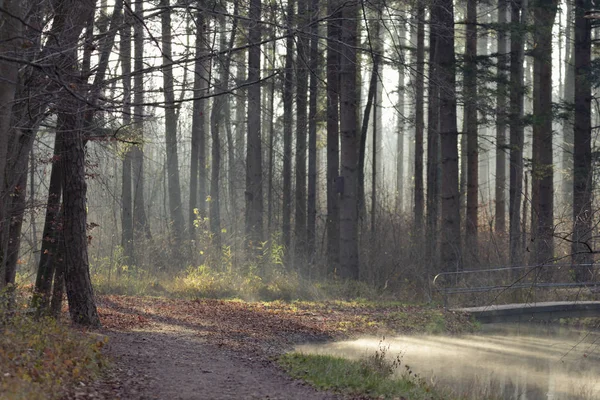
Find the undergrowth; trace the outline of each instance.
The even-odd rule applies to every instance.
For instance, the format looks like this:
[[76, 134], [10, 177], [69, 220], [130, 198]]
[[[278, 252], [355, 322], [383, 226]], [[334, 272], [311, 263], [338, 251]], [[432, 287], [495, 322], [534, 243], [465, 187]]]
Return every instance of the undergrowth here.
[[82, 333], [50, 318], [36, 319], [27, 315], [17, 313], [13, 315], [0, 311], [0, 399], [21, 400], [51, 400], [61, 398], [67, 389], [82, 382], [90, 381], [99, 375], [106, 363], [101, 352], [105, 340]]

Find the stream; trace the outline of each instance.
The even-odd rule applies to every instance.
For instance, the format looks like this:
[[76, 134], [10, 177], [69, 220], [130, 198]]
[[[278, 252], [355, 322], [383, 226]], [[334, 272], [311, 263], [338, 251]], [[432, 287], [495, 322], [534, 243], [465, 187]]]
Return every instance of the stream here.
[[479, 333], [459, 336], [401, 336], [390, 338], [365, 338], [349, 341], [315, 345], [300, 345], [295, 350], [305, 353], [327, 354], [354, 359], [363, 358], [383, 349], [387, 357], [394, 358], [399, 356], [402, 364], [397, 373], [415, 373], [437, 388], [450, 391], [455, 396], [467, 399], [564, 400], [585, 400], [600, 399], [600, 332], [553, 325], [521, 324], [485, 324]]

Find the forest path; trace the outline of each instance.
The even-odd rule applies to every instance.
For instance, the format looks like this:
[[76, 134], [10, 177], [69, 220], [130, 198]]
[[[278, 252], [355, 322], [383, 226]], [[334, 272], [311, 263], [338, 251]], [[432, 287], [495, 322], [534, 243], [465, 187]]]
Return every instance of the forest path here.
[[302, 382], [289, 378], [274, 362], [274, 356], [292, 348], [297, 343], [332, 338], [320, 326], [318, 318], [271, 310], [258, 303], [230, 302], [215, 300], [192, 301], [118, 296], [101, 296], [98, 302], [104, 328], [99, 333], [109, 337], [106, 351], [114, 366], [104, 381], [82, 389], [68, 398], [81, 398], [149, 400], [223, 400], [227, 399], [312, 400], [330, 400], [344, 397], [332, 393], [320, 392]]
[[166, 324], [149, 330], [126, 332], [107, 332], [110, 337], [108, 353], [116, 362], [116, 366], [120, 373], [137, 382], [129, 388], [125, 388], [124, 399], [161, 399], [170, 400], [215, 399], [334, 399], [336, 395], [319, 392], [288, 377], [272, 362], [267, 359], [239, 351], [233, 351], [198, 338], [197, 331], [192, 328], [183, 328]]

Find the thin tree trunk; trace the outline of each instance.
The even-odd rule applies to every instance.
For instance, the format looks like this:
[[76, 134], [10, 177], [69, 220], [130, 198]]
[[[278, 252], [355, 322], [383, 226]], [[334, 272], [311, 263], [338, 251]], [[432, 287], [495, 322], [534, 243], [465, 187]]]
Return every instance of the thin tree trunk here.
[[171, 47], [172, 42], [171, 27], [171, 17], [170, 0], [161, 0], [160, 3], [164, 10], [161, 15], [162, 41], [162, 51], [163, 89], [165, 101], [165, 131], [168, 185], [169, 211], [169, 215], [172, 226], [172, 232], [176, 245], [180, 246], [184, 228], [184, 224], [179, 176], [178, 156], [177, 145], [177, 125], [174, 93], [172, 52]]
[[307, 254], [310, 264], [314, 263], [316, 255], [316, 226], [317, 206], [316, 202], [317, 198], [317, 112], [318, 90], [318, 72], [320, 67], [318, 49], [319, 38], [318, 34], [319, 26], [318, 20], [319, 16], [319, 0], [312, 0], [310, 9], [311, 15], [311, 34], [310, 57], [310, 85], [309, 89], [310, 93], [309, 116], [308, 161], [308, 187], [307, 210]]
[[143, 2], [139, 1], [135, 3], [135, 11], [137, 23], [134, 26], [134, 94], [133, 121], [136, 131], [138, 144], [132, 148], [132, 173], [133, 195], [133, 211], [134, 237], [135, 241], [138, 241], [144, 237], [151, 238], [150, 227], [147, 220], [145, 207], [144, 194], [145, 181], [144, 178], [144, 154], [143, 149], [144, 127], [144, 111], [143, 107], [144, 97], [144, 87], [143, 89], [144, 76], [141, 71], [144, 69], [144, 50], [143, 45], [144, 35], [143, 14]]
[[479, 182], [478, 178], [479, 170], [478, 143], [477, 112], [477, 7], [476, 0], [467, 0], [467, 7], [466, 46], [465, 57], [464, 84], [464, 95], [465, 99], [464, 116], [466, 123], [467, 149], [467, 164], [468, 162], [467, 183], [466, 234], [466, 244], [472, 256], [477, 257], [478, 237], [478, 196]]
[[[134, 252], [133, 213], [132, 172], [132, 158], [131, 149], [127, 149], [122, 162], [122, 237], [121, 244], [126, 265], [135, 265]], [[131, 26], [128, 20], [120, 30], [120, 59], [122, 72], [123, 92], [123, 124], [127, 129], [131, 123]]]
[[35, 287], [35, 293], [32, 302], [33, 306], [42, 311], [46, 310], [50, 301], [52, 282], [55, 271], [54, 270], [55, 265], [54, 260], [58, 250], [57, 244], [59, 235], [62, 230], [60, 219], [60, 210], [62, 186], [62, 163], [59, 161], [62, 153], [62, 132], [57, 130], [55, 138], [53, 162], [51, 168], [47, 199], [46, 204], [46, 213], [42, 237], [42, 245], [40, 251], [40, 260], [37, 272]]
[[524, 97], [523, 72], [525, 30], [523, 25], [527, 9], [527, 0], [523, 0], [521, 4], [515, 2], [511, 2], [511, 23], [512, 27], [510, 45], [511, 54], [510, 63], [510, 98], [509, 115], [510, 137], [510, 166], [509, 189], [510, 257], [511, 265], [518, 265], [522, 263], [523, 251], [521, 237], [521, 205], [523, 182], [523, 149], [524, 139], [523, 112]]
[[335, 181], [339, 182], [339, 98], [340, 86], [338, 66], [341, 60], [340, 53], [341, 13], [339, 9], [338, 0], [328, 0], [328, 13], [331, 17], [328, 22], [327, 31], [328, 38], [327, 45], [327, 249], [329, 272], [335, 271], [339, 264], [340, 249], [339, 212], [339, 192]]
[[[567, 111], [568, 118], [564, 120], [562, 125], [563, 135], [562, 152], [561, 156], [562, 160], [562, 196], [564, 205], [568, 205], [572, 202], [574, 193], [572, 193], [574, 186], [574, 115], [572, 110]], [[576, 48], [573, 44], [573, 1], [566, 1], [566, 16], [565, 39], [565, 81], [562, 94], [562, 101], [568, 105], [574, 104], [575, 76], [574, 60]]]
[[439, 110], [439, 80], [436, 60], [437, 56], [439, 36], [438, 29], [438, 9], [433, 6], [430, 13], [429, 46], [429, 61], [428, 110], [427, 139], [427, 241], [430, 245], [430, 249], [429, 253], [432, 257], [432, 262], [436, 262], [438, 258], [438, 241], [439, 207], [439, 121], [440, 117]]
[[[194, 96], [192, 117], [191, 142], [190, 185], [190, 208], [189, 213], [190, 223], [189, 227], [190, 231], [190, 237], [195, 237], [195, 219], [206, 217], [206, 134], [205, 130], [206, 122], [206, 100], [201, 97], [207, 94], [208, 80], [209, 71], [207, 69], [207, 61], [202, 58], [207, 52], [205, 35], [206, 31], [206, 23], [203, 11], [198, 11], [196, 17], [196, 41], [195, 45], [196, 59], [194, 67], [194, 83], [193, 90]], [[199, 1], [199, 6], [202, 6], [203, 1]]]
[[424, 206], [423, 163], [423, 159], [424, 151], [423, 147], [424, 125], [424, 67], [425, 19], [425, 7], [422, 3], [418, 3], [416, 12], [417, 26], [416, 73], [414, 77], [415, 85], [415, 142], [414, 183], [415, 187], [414, 200], [415, 233], [418, 241], [422, 240], [423, 226]]
[[[295, 186], [295, 259], [303, 265], [306, 255], [307, 244], [306, 241], [307, 203], [306, 189], [307, 177], [306, 159], [307, 157], [307, 99], [308, 79], [309, 45], [308, 39], [305, 34], [299, 32], [296, 39], [297, 45], [296, 84], [296, 150], [295, 157], [296, 161]], [[297, 18], [298, 28], [302, 29], [308, 22], [307, 12], [308, 14], [307, 0], [297, 0]]]
[[498, 0], [498, 17], [497, 50], [498, 54], [497, 69], [496, 123], [496, 166], [495, 189], [495, 232], [501, 235], [506, 232], [506, 198], [505, 194], [506, 178], [506, 140], [507, 94], [508, 90], [507, 83], [508, 78], [506, 72], [507, 66], [507, 37], [506, 33], [507, 29], [507, 0]]
[[292, 199], [292, 135], [293, 109], [293, 51], [294, 39], [292, 33], [292, 25], [294, 10], [294, 1], [288, 1], [286, 22], [287, 26], [287, 30], [285, 68], [285, 74], [283, 88], [283, 105], [284, 109], [283, 122], [283, 193], [282, 225], [283, 243], [288, 255], [291, 253], [291, 221]]

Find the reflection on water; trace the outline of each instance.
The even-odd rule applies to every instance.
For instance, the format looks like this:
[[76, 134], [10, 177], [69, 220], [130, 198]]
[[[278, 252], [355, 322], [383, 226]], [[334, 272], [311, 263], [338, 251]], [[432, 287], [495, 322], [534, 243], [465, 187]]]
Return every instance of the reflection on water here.
[[[384, 347], [390, 346], [387, 354], [391, 357], [401, 354], [403, 363], [410, 366], [411, 370], [433, 382], [439, 387], [451, 388], [454, 394], [470, 399], [481, 399], [485, 398], [527, 400], [600, 399], [600, 332], [578, 331], [564, 327], [516, 324], [485, 325], [479, 334], [456, 337], [436, 336], [404, 336], [384, 339]], [[380, 347], [380, 338], [367, 338], [330, 344], [297, 346], [297, 352], [327, 354], [353, 358], [359, 358], [373, 353]]]

